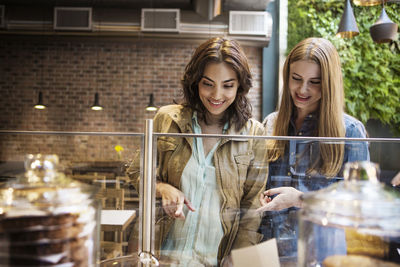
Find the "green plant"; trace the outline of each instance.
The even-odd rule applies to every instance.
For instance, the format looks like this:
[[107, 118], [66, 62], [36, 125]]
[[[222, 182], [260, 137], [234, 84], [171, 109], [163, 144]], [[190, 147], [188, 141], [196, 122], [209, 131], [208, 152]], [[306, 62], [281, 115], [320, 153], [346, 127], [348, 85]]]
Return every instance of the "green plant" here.
[[[395, 135], [400, 135], [400, 50], [400, 40], [395, 41], [391, 44], [375, 44], [369, 35], [369, 28], [379, 17], [382, 6], [366, 7], [360, 7], [352, 5], [360, 33], [359, 35], [351, 39], [343, 39], [336, 36], [338, 26], [344, 7], [344, 1], [322, 0], [289, 0], [288, 7], [289, 12], [288, 17], [288, 51], [297, 43], [304, 38], [312, 36], [327, 38], [335, 45], [341, 57], [344, 81], [346, 112], [358, 118], [365, 123], [370, 119], [378, 119], [383, 123], [389, 125]], [[399, 4], [395, 2], [385, 4], [385, 9], [391, 20], [398, 24], [400, 23]]]

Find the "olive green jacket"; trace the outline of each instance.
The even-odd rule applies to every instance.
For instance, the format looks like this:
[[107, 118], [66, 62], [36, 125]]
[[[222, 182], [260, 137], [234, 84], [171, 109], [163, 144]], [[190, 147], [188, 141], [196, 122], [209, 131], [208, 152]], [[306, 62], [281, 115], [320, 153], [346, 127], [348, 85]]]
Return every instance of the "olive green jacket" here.
[[[222, 223], [224, 234], [219, 246], [218, 257], [219, 262], [230, 253], [231, 249], [249, 246], [253, 245], [261, 241], [262, 235], [257, 233], [262, 215], [253, 211], [260, 206], [259, 195], [264, 191], [268, 173], [268, 165], [266, 159], [266, 150], [265, 139], [255, 139], [223, 138], [215, 152], [213, 159], [215, 164], [217, 184], [220, 190], [221, 202], [220, 218]], [[192, 154], [193, 137], [186, 137], [159, 136], [157, 140], [157, 158], [158, 162], [157, 173], [157, 180], [181, 189], [181, 175]], [[193, 133], [192, 124], [193, 110], [178, 104], [161, 107], [154, 119], [153, 126], [155, 133]], [[233, 126], [228, 129], [227, 135], [263, 135], [263, 125], [257, 121], [251, 118], [238, 133]], [[156, 224], [160, 224], [159, 231], [155, 234], [157, 251], [166, 237], [174, 219], [164, 214], [157, 220]], [[138, 189], [140, 174], [138, 162], [132, 164], [128, 170], [128, 174], [133, 180], [134, 186]]]

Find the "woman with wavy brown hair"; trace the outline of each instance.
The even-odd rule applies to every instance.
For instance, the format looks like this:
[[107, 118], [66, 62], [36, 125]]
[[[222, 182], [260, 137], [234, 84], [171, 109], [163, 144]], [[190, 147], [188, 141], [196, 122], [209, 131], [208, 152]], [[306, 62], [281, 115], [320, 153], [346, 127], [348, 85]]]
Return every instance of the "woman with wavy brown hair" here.
[[[160, 108], [154, 119], [154, 131], [160, 133], [226, 134], [225, 138], [216, 138], [159, 136], [157, 142], [157, 177], [156, 194], [162, 201], [163, 212], [157, 223], [158, 228], [156, 245], [162, 257], [173, 262], [172, 266], [219, 266], [225, 264], [232, 249], [253, 245], [261, 241], [262, 235], [257, 232], [262, 217], [253, 210], [261, 206], [257, 198], [264, 191], [268, 170], [266, 161], [265, 146], [260, 139], [255, 140], [233, 139], [229, 135], [262, 135], [264, 129], [261, 123], [251, 118], [251, 107], [246, 95], [250, 91], [252, 78], [247, 59], [238, 42], [221, 37], [217, 37], [204, 42], [195, 51], [185, 70], [182, 80], [184, 98], [182, 104], [168, 105]], [[134, 186], [138, 188], [140, 173], [140, 167], [137, 160], [128, 170], [128, 174], [133, 180]]]
[[184, 95], [183, 105], [191, 108], [197, 111], [199, 116], [207, 122], [207, 108], [200, 99], [199, 90], [199, 82], [203, 79], [204, 70], [209, 63], [223, 63], [230, 67], [237, 75], [237, 92], [232, 104], [228, 106], [220, 120], [221, 125], [227, 122], [235, 124], [236, 130], [240, 130], [251, 117], [251, 106], [247, 97], [247, 94], [252, 86], [252, 77], [247, 58], [238, 42], [224, 38], [213, 38], [202, 44], [197, 48], [191, 60], [186, 66], [184, 75], [181, 81]]
[[[287, 56], [283, 69], [283, 89], [281, 103], [277, 111], [267, 116], [263, 123], [266, 130], [266, 135], [273, 136], [349, 137], [366, 138], [366, 131], [362, 123], [344, 112], [344, 95], [342, 75], [339, 54], [331, 42], [322, 38], [307, 38], [296, 45]], [[267, 211], [263, 221], [262, 231], [265, 239], [277, 237], [281, 256], [289, 256], [296, 252], [295, 237], [295, 216], [290, 212], [296, 212], [294, 207], [301, 207], [300, 196], [306, 191], [316, 190], [325, 187], [331, 183], [340, 179], [343, 163], [359, 160], [369, 160], [368, 142], [337, 142], [282, 140], [269, 140], [269, 178], [266, 190], [259, 198], [263, 206], [259, 211]], [[291, 242], [289, 237], [294, 238]]]

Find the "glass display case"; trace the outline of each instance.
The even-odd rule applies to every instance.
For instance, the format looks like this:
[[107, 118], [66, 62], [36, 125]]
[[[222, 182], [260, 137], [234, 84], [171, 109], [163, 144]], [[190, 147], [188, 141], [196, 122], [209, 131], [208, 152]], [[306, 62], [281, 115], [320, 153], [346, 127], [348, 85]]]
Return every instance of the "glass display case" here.
[[299, 235], [298, 266], [396, 266], [400, 261], [400, 256], [399, 252], [400, 244], [400, 192], [378, 181], [379, 168], [377, 164], [365, 161], [346, 163], [344, 171], [344, 181], [339, 182], [318, 191], [306, 193], [303, 197], [303, 206], [299, 213]]
[[94, 192], [90, 187], [68, 178], [58, 171], [58, 157], [54, 155], [26, 155], [25, 163], [26, 173], [14, 181], [9, 183], [0, 190], [0, 258], [1, 266], [41, 266], [62, 264], [66, 266], [95, 266], [99, 249], [98, 228], [98, 211], [99, 205], [93, 197]]
[[[103, 260], [127, 255], [128, 243], [127, 241], [138, 216], [139, 199], [135, 189], [129, 185], [128, 178], [125, 174], [126, 167], [135, 152], [140, 150], [143, 138], [143, 133], [136, 133], [122, 134], [116, 133], [48, 132], [15, 132], [8, 132], [0, 134], [0, 143], [2, 148], [0, 154], [0, 187], [6, 189], [12, 187], [14, 183], [25, 177], [24, 159], [27, 154], [58, 155], [57, 171], [63, 174], [71, 186], [74, 182], [81, 187], [87, 186], [93, 190], [90, 196], [102, 206], [96, 218], [99, 235], [95, 243], [96, 260], [87, 266], [94, 266]], [[65, 193], [66, 199], [72, 202], [79, 199], [69, 193]], [[49, 200], [49, 204], [56, 202]], [[5, 255], [3, 250], [0, 255]], [[70, 205], [67, 201], [64, 205]]]
[[[69, 177], [97, 188], [98, 192], [95, 197], [101, 201], [102, 209], [100, 213], [99, 262], [103, 266], [135, 266], [140, 259], [155, 263], [153, 257], [163, 266], [184, 266], [188, 264], [213, 265], [200, 259], [205, 253], [220, 262], [230, 260], [230, 251], [241, 246], [250, 246], [275, 237], [282, 266], [296, 266], [298, 262], [298, 238], [302, 233], [302, 228], [298, 226], [299, 208], [293, 207], [280, 211], [257, 212], [255, 207], [259, 204], [259, 195], [265, 188], [292, 187], [303, 192], [317, 191], [342, 182], [344, 164], [349, 154], [366, 157], [380, 166], [379, 181], [389, 186], [392, 179], [400, 170], [400, 139], [371, 138], [367, 139], [326, 138], [207, 135], [194, 134], [126, 133], [40, 132], [1, 131], [0, 136], [2, 150], [0, 156], [0, 182], [3, 188], [24, 174], [23, 161], [26, 154], [56, 154], [59, 158], [62, 171]], [[197, 183], [189, 184], [164, 176], [168, 173], [181, 173], [192, 155], [185, 154], [181, 157], [172, 157], [180, 143], [191, 144], [205, 138], [217, 138], [221, 147], [232, 142], [251, 143], [246, 149], [238, 151], [228, 150], [229, 157], [221, 158], [217, 152], [213, 169], [207, 165], [202, 173], [185, 171]], [[194, 207], [194, 211], [189, 210], [187, 203], [183, 205], [184, 220], [169, 217], [161, 200], [155, 193], [155, 180], [166, 182], [186, 192], [186, 197]], [[333, 145], [343, 148], [343, 159], [334, 176], [324, 176], [318, 164], [320, 147]], [[272, 163], [267, 161], [270, 140], [284, 140], [287, 148], [294, 148], [294, 154], [283, 161]], [[203, 227], [188, 222], [199, 222], [201, 217]], [[206, 213], [208, 207], [214, 207], [211, 213]], [[210, 236], [214, 241], [211, 247], [207, 247], [210, 243]], [[215, 163], [223, 168], [215, 170]], [[163, 162], [167, 156], [172, 162]], [[207, 154], [200, 160], [207, 161]], [[312, 254], [315, 259], [319, 261], [317, 254]], [[192, 191], [188, 187], [197, 189]]]

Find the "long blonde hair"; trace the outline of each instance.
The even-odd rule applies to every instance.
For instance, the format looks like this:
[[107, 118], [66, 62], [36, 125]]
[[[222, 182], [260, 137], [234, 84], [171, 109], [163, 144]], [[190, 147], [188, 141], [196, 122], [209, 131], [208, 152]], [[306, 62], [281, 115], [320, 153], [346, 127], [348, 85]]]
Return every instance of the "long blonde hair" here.
[[[291, 117], [295, 109], [294, 103], [290, 93], [289, 86], [290, 65], [294, 62], [301, 60], [307, 60], [315, 62], [320, 66], [321, 76], [321, 98], [319, 108], [319, 118], [316, 132], [318, 137], [345, 137], [345, 129], [343, 119], [343, 113], [344, 97], [342, 75], [339, 55], [331, 42], [322, 38], [307, 38], [296, 45], [291, 51], [287, 57], [283, 69], [283, 93], [273, 131], [273, 136], [287, 136]], [[329, 177], [335, 176], [341, 168], [343, 162], [344, 152], [344, 144], [320, 143], [320, 168], [318, 172]], [[274, 161], [283, 156], [285, 151], [286, 141], [282, 140], [271, 140], [269, 144], [270, 150], [269, 160]], [[308, 172], [314, 171], [313, 166]]]

